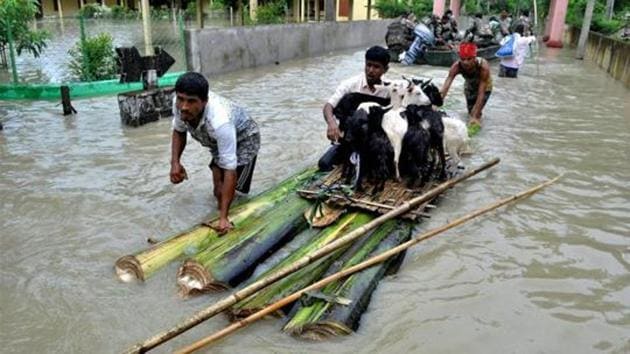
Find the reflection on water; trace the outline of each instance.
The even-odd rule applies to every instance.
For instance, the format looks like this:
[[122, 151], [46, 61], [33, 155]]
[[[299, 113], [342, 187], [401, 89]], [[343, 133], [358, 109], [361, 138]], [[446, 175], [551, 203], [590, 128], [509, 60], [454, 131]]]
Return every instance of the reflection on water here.
[[[475, 155], [465, 160], [471, 166], [498, 155], [503, 160], [496, 168], [449, 191], [420, 231], [433, 227], [563, 172], [566, 177], [543, 193], [449, 232], [410, 251], [398, 275], [385, 279], [377, 290], [357, 334], [337, 341], [320, 343], [300, 342], [280, 333], [278, 321], [263, 321], [216, 345], [212, 352], [267, 353], [324, 352], [488, 352], [629, 352], [630, 302], [630, 192], [628, 90], [591, 64], [573, 61], [570, 51], [546, 51], [536, 63], [529, 60], [518, 80], [496, 79], [494, 91], [484, 115], [484, 129], [474, 140]], [[113, 263], [121, 255], [146, 247], [146, 237], [164, 238], [199, 221], [216, 209], [211, 193], [208, 152], [192, 141], [182, 159], [191, 179], [178, 187], [168, 181], [170, 122], [164, 120], [135, 129], [121, 126], [115, 96], [73, 101], [79, 115], [63, 118], [60, 106], [47, 102], [2, 102], [0, 109], [4, 130], [0, 134], [0, 312], [0, 339], [4, 352], [118, 352], [133, 343], [169, 327], [221, 297], [209, 296], [183, 301], [176, 296], [175, 263], [142, 285], [121, 284], [114, 278]], [[314, 162], [327, 145], [321, 107], [339, 81], [362, 70], [362, 51], [352, 51], [210, 78], [211, 88], [246, 105], [261, 125], [263, 144], [253, 184], [254, 194]], [[225, 325], [225, 320], [216, 318], [157, 350], [166, 353]], [[445, 68], [391, 66], [389, 76], [402, 74], [432, 77], [441, 85], [447, 73]], [[446, 106], [456, 117], [465, 114], [461, 79], [456, 80]]]

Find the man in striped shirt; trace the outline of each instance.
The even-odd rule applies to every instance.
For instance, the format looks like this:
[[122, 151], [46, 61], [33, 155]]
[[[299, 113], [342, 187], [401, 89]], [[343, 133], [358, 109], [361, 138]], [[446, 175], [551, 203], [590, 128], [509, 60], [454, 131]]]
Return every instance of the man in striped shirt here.
[[186, 171], [180, 162], [180, 158], [186, 146], [188, 133], [203, 146], [209, 148], [212, 158], [209, 167], [212, 171], [214, 191], [219, 210], [219, 220], [213, 227], [221, 234], [225, 233], [233, 227], [228, 217], [229, 208], [237, 190], [248, 194], [260, 144], [260, 133], [256, 123], [245, 110], [229, 100], [209, 91], [208, 81], [199, 73], [189, 72], [179, 77], [175, 85], [175, 102], [173, 106], [173, 128], [171, 144], [171, 162], [170, 179], [172, 183], [177, 184], [187, 179]]

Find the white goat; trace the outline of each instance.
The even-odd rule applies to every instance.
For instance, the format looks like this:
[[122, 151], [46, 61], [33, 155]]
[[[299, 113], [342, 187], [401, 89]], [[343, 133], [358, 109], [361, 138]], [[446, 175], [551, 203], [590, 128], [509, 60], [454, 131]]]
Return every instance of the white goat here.
[[403, 108], [399, 108], [395, 109], [392, 109], [386, 113], [383, 117], [381, 125], [393, 148], [394, 152], [394, 161], [396, 181], [400, 181], [400, 175], [398, 163], [402, 147], [402, 141], [408, 129], [408, 123], [406, 118], [402, 113], [406, 110]]
[[408, 106], [412, 104], [422, 106], [431, 104], [429, 97], [425, 94], [419, 85], [410, 85], [407, 89], [402, 100], [402, 107], [406, 108]]
[[444, 149], [449, 154], [452, 161], [451, 165], [453, 169], [456, 168], [461, 160], [461, 154], [468, 150], [469, 139], [467, 127], [461, 120], [455, 118], [443, 117], [442, 119], [444, 126]]
[[381, 85], [375, 85], [375, 88], [381, 89], [385, 89], [389, 91], [391, 102], [390, 104], [393, 110], [402, 107], [402, 103], [405, 95], [410, 85], [409, 81], [405, 80], [392, 80]]

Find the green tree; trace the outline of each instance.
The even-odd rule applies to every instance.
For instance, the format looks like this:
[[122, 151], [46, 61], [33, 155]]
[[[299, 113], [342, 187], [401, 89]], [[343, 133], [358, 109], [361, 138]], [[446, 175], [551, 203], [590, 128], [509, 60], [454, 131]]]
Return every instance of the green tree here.
[[432, 10], [433, 2], [432, 0], [413, 0], [409, 1], [389, 0], [376, 0], [374, 8], [378, 13], [381, 18], [394, 18], [404, 14], [405, 13], [410, 12], [415, 14], [418, 19], [431, 14]]
[[[46, 40], [50, 37], [46, 31], [38, 30], [33, 30], [29, 25], [37, 13], [37, 0], [0, 0], [0, 51], [5, 52], [9, 42], [9, 34], [8, 30], [10, 29], [16, 51], [18, 56], [25, 52], [30, 52], [33, 56], [38, 57], [46, 46]], [[6, 62], [0, 63], [6, 66]]]

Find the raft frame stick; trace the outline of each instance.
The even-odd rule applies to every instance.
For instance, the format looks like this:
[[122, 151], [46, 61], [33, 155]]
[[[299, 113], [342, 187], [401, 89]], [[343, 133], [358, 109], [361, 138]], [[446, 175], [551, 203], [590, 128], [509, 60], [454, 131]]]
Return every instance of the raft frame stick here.
[[534, 194], [544, 188], [554, 183], [563, 176], [561, 175], [522, 192], [497, 201], [482, 208], [476, 210], [449, 223], [414, 237], [410, 240], [400, 245], [346, 269], [331, 275], [282, 299], [255, 313], [244, 319], [238, 321], [213, 334], [177, 351], [176, 354], [183, 354], [190, 353], [224, 337], [238, 330], [299, 299], [304, 293], [318, 289], [330, 283], [370, 267], [376, 264], [383, 262], [389, 258], [421, 242], [462, 224], [481, 215], [489, 212], [507, 204], [518, 201]]
[[195, 314], [174, 327], [156, 335], [128, 349], [125, 353], [144, 353], [188, 330], [208, 319], [218, 314], [270, 284], [289, 275], [320, 258], [329, 254], [348, 243], [353, 241], [384, 222], [407, 212], [416, 206], [431, 199], [460, 182], [496, 165], [500, 162], [500, 158], [494, 158], [478, 167], [473, 169], [457, 177], [447, 181], [419, 196], [403, 203], [398, 207], [376, 218], [364, 225], [314, 252], [299, 259], [291, 265], [281, 269], [240, 290], [235, 292], [212, 305], [199, 311]]
[[[342, 197], [354, 203], [362, 204], [383, 209], [392, 210], [396, 208], [396, 206], [389, 205], [371, 201], [367, 200], [359, 199], [353, 197], [347, 196]], [[303, 194], [316, 195], [319, 193], [314, 191], [302, 189], [297, 189], [298, 194]], [[413, 213], [419, 216], [425, 217], [429, 215], [420, 211], [410, 211], [410, 213]], [[332, 195], [333, 198], [338, 196]]]

